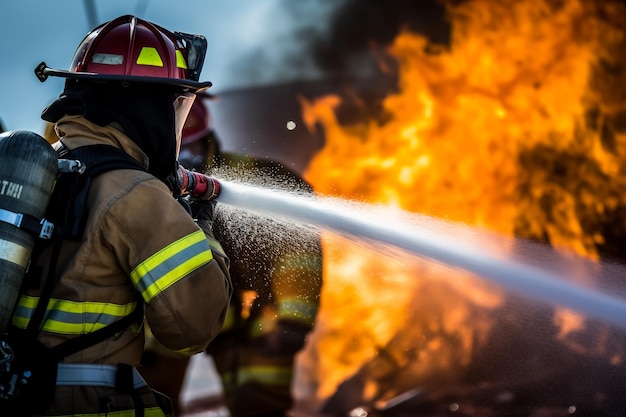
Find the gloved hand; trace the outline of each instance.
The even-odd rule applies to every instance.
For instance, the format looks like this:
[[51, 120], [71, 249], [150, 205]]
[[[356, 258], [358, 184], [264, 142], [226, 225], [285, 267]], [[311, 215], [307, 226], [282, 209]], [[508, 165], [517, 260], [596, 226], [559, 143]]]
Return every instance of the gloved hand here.
[[190, 206], [192, 217], [196, 220], [198, 225], [207, 233], [213, 236], [213, 231], [212, 227], [215, 213], [215, 207], [217, 203], [216, 199], [209, 200], [200, 200], [192, 199], [189, 204]]
[[279, 320], [276, 324], [276, 328], [265, 336], [265, 353], [269, 355], [293, 355], [302, 349], [306, 341], [306, 335], [310, 332], [310, 328], [299, 323], [283, 320]]

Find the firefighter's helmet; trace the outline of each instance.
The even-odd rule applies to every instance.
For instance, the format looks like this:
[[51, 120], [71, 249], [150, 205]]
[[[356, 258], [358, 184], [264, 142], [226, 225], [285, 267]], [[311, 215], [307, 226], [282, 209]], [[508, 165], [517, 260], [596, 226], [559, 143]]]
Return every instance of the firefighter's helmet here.
[[211, 81], [200, 82], [199, 78], [207, 49], [207, 41], [203, 36], [170, 31], [155, 24], [130, 15], [125, 15], [105, 23], [90, 31], [77, 48], [68, 71], [49, 68], [43, 61], [34, 71], [42, 83], [49, 76], [56, 76], [84, 80], [129, 83], [148, 83], [173, 86], [187, 92], [197, 93], [211, 87]]

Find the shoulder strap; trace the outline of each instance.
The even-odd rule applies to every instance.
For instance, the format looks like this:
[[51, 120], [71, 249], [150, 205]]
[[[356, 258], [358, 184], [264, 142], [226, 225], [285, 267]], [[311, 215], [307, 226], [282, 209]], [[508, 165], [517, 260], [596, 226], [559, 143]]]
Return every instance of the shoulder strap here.
[[[64, 148], [58, 152], [60, 157], [75, 159], [81, 161], [86, 167], [83, 174], [68, 174], [74, 176], [71, 186], [69, 201], [65, 208], [66, 224], [61, 232], [53, 235], [52, 242], [53, 246], [51, 262], [37, 306], [26, 330], [35, 338], [43, 323], [45, 314], [56, 280], [56, 263], [62, 243], [65, 238], [82, 236], [82, 228], [86, 215], [86, 203], [92, 178], [108, 171], [119, 169], [133, 169], [148, 172], [144, 166], [121, 150], [110, 145], [90, 145], [70, 150]], [[60, 344], [50, 350], [50, 359], [59, 360], [66, 356], [101, 342], [121, 331], [143, 316], [143, 307], [140, 301], [133, 312], [119, 320], [94, 332], [76, 337]], [[78, 186], [78, 179], [84, 183]]]
[[120, 149], [107, 145], [91, 145], [77, 148], [63, 152], [64, 156], [81, 161], [86, 167], [84, 173], [81, 175], [82, 183], [71, 198], [72, 202], [70, 206], [71, 212], [66, 224], [65, 237], [80, 239], [82, 236], [84, 224], [87, 216], [87, 199], [92, 179], [105, 172], [113, 170], [124, 169], [133, 169], [147, 172], [146, 168], [133, 158]]
[[136, 160], [120, 149], [109, 145], [98, 144], [80, 147], [68, 151], [64, 156], [79, 160], [85, 164], [86, 168], [85, 175], [92, 178], [97, 176], [104, 172], [119, 169], [132, 169], [141, 170], [147, 172], [146, 168]]

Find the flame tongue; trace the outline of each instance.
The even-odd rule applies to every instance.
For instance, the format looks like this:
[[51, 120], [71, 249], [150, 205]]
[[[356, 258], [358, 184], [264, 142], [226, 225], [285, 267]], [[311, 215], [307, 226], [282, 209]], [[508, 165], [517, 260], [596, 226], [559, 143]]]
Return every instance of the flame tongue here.
[[[532, 0], [509, 2], [479, 0], [456, 3], [447, 7], [452, 26], [451, 46], [434, 51], [425, 38], [409, 33], [400, 34], [388, 50], [399, 62], [399, 92], [388, 96], [383, 103], [387, 121], [341, 126], [333, 112], [341, 101], [336, 97], [325, 97], [313, 102], [303, 102], [305, 122], [311, 126], [320, 121], [325, 129], [327, 145], [310, 163], [306, 176], [318, 192], [394, 206], [469, 224], [511, 236], [528, 237], [594, 259], [613, 250], [609, 240], [625, 236], [623, 221], [616, 236], [606, 236], [607, 222], [626, 208], [625, 177], [621, 172], [626, 153], [624, 74], [615, 69], [626, 66], [624, 55], [626, 7], [622, 1]], [[455, 277], [452, 285], [449, 271], [443, 272], [413, 262], [391, 265], [363, 249], [347, 249], [345, 243], [326, 236], [326, 285], [314, 348], [318, 351], [319, 397], [329, 396], [340, 382], [378, 354], [381, 347], [396, 343], [395, 365], [407, 364], [409, 357], [395, 340], [403, 332], [413, 337], [411, 349], [417, 350], [422, 361], [413, 369], [425, 378], [433, 372], [444, 373], [466, 363], [493, 324], [486, 311], [502, 305], [503, 297], [493, 290], [485, 291], [471, 278]], [[560, 312], [556, 322], [561, 328], [560, 338], [567, 342], [567, 334], [585, 327], [581, 318]]]

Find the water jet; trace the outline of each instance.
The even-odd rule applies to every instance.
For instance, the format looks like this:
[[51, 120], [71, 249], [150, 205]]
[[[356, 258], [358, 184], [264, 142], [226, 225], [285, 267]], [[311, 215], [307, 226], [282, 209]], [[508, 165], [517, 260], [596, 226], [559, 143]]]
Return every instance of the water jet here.
[[[312, 197], [220, 179], [222, 190], [218, 199], [220, 203], [238, 208], [311, 225], [330, 232], [372, 243], [394, 247], [415, 256], [449, 267], [462, 269], [520, 295], [542, 302], [567, 308], [607, 323], [626, 329], [626, 300], [590, 287], [577, 284], [547, 269], [492, 254], [478, 249], [476, 244], [460, 244], [455, 238], [453, 228], [444, 233], [438, 234], [425, 225], [390, 221], [391, 215], [398, 220], [408, 213], [393, 213], [387, 218], [373, 218], [373, 214], [380, 215], [380, 207], [321, 196]], [[577, 275], [576, 266], [586, 264], [581, 261], [572, 261], [568, 271]], [[619, 275], [622, 267], [613, 265]]]

